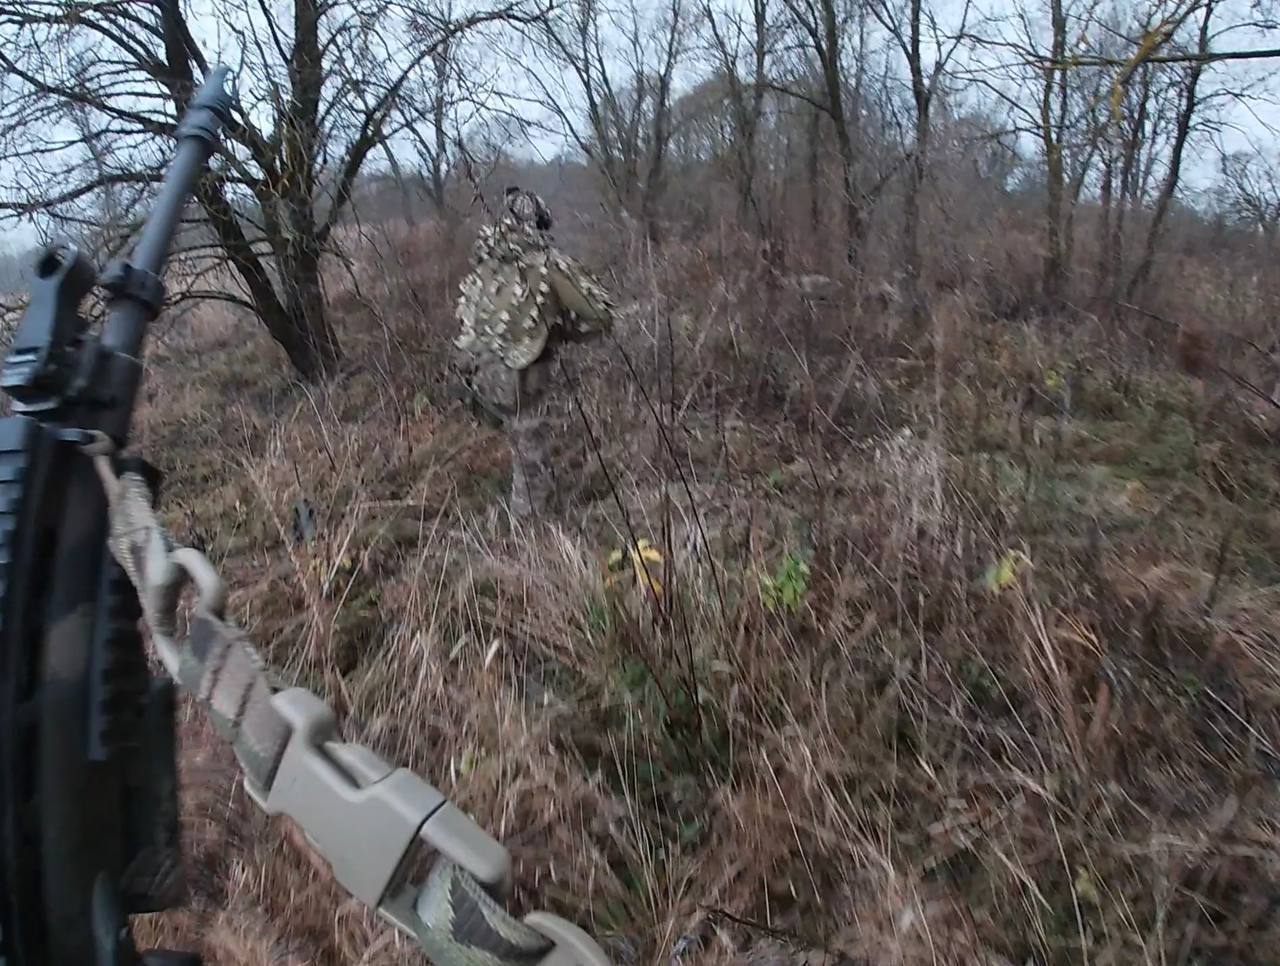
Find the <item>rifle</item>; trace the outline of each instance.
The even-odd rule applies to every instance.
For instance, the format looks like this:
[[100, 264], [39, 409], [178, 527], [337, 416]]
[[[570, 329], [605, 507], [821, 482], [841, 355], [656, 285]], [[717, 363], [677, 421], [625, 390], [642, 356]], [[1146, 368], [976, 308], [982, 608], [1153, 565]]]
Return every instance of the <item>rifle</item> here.
[[[318, 697], [299, 687], [275, 693], [242, 633], [225, 618], [225, 595], [209, 561], [188, 548], [174, 548], [152, 510], [161, 475], [144, 461], [122, 458], [140, 382], [145, 336], [165, 301], [161, 276], [176, 227], [232, 112], [226, 68], [216, 67], [188, 104], [175, 133], [179, 145], [132, 255], [98, 277], [89, 259], [70, 244], [48, 246], [39, 253], [29, 302], [0, 375], [13, 414], [0, 420], [0, 966], [199, 966], [193, 954], [137, 950], [128, 917], [175, 907], [185, 900], [178, 827], [174, 680], [202, 701], [244, 768], [246, 792], [267, 812], [292, 817], [346, 889], [414, 939], [437, 963], [503, 966], [607, 965], [599, 946], [575, 925], [541, 912], [516, 920], [502, 906], [512, 875], [508, 852], [428, 783], [359, 745], [339, 742], [334, 714]], [[102, 333], [92, 333], [79, 308], [96, 281], [108, 296]], [[178, 596], [188, 582], [200, 591], [183, 645], [176, 642]], [[170, 675], [152, 676], [139, 621], [147, 623], [153, 648]], [[432, 862], [425, 882], [411, 876], [423, 851]]]

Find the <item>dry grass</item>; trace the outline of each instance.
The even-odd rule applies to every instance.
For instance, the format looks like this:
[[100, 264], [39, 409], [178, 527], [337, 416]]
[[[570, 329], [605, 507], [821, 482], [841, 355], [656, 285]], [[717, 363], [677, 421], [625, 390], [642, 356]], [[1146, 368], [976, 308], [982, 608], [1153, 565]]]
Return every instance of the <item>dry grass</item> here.
[[[816, 309], [764, 287], [760, 272], [727, 255], [673, 251], [658, 265], [638, 260], [616, 284], [637, 299], [621, 339], [581, 358], [575, 388], [598, 452], [566, 397], [559, 512], [543, 524], [514, 527], [499, 507], [507, 470], [498, 440], [448, 402], [441, 371], [457, 262], [440, 241], [407, 227], [366, 238], [357, 260], [334, 278], [354, 373], [325, 389], [293, 386], [263, 336], [234, 319], [204, 316], [157, 351], [141, 443], [169, 472], [165, 505], [176, 532], [208, 549], [234, 589], [234, 612], [285, 675], [324, 694], [362, 742], [420, 771], [507, 843], [517, 860], [519, 906], [553, 909], [589, 927], [621, 962], [1116, 963], [1272, 963], [1279, 935], [1277, 671], [1277, 457], [1256, 417], [1164, 368], [1125, 362], [1089, 323], [993, 322], [1004, 293], [953, 293], [938, 310], [934, 354], [902, 358], [891, 309], [846, 298]], [[388, 929], [335, 892], [234, 787], [227, 756], [195, 720], [183, 732], [194, 904], [147, 928], [200, 947], [214, 964], [416, 962]], [[665, 551], [660, 601], [629, 580], [608, 587], [603, 559], [634, 532]], [[289, 538], [290, 504], [304, 495], [320, 509], [317, 539], [297, 546]]]

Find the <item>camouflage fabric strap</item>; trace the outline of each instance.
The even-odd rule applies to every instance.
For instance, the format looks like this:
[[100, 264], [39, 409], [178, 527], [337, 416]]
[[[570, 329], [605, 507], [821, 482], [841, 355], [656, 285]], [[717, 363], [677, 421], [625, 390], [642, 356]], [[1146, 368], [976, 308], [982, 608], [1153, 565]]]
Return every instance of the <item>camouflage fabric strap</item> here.
[[[174, 548], [152, 510], [150, 489], [137, 474], [125, 474], [121, 479], [108, 481], [111, 509], [109, 539], [111, 550], [137, 591], [159, 657], [176, 681], [206, 706], [217, 732], [231, 742], [242, 768], [256, 785], [269, 788], [289, 739], [289, 727], [270, 704], [272, 693], [261, 661], [240, 630], [224, 621], [225, 597], [219, 580], [204, 557], [188, 548]], [[175, 643], [179, 598], [188, 582], [196, 585], [199, 595], [185, 648]]]
[[[274, 814], [277, 810], [299, 819], [288, 807], [270, 808], [276, 796], [303, 795], [307, 811], [336, 822], [337, 835], [311, 840], [342, 884], [416, 939], [433, 961], [444, 966], [607, 966], [608, 960], [587, 934], [559, 918], [535, 913], [523, 921], [511, 917], [476, 876], [454, 858], [474, 853], [491, 859], [495, 850], [507, 865], [489, 879], [509, 877], [509, 855], [433, 789], [403, 769], [393, 770], [365, 748], [326, 739], [313, 757], [286, 716], [300, 694], [332, 715], [315, 696], [298, 689], [274, 695], [263, 664], [241, 630], [225, 619], [225, 593], [214, 569], [198, 551], [175, 547], [154, 513], [148, 484], [136, 473], [115, 477], [108, 457], [99, 453], [95, 458], [110, 501], [110, 548], [136, 589], [157, 653], [171, 676], [207, 707], [217, 731], [232, 743], [252, 797]], [[381, 829], [390, 823], [376, 807], [389, 802], [402, 810], [420, 802], [422, 794], [414, 783], [436, 797], [420, 832], [409, 815], [410, 835], [434, 844], [439, 853], [423, 886], [393, 893], [389, 881], [359, 892], [347, 883], [369, 881], [363, 851], [377, 845]], [[315, 801], [331, 791], [322, 781], [315, 794], [305, 784], [309, 771], [354, 762], [356, 779], [333, 767], [349, 785], [331, 792], [335, 801]], [[177, 644], [177, 610], [186, 585], [193, 584], [198, 596], [185, 643]], [[395, 786], [368, 809], [355, 809], [350, 801], [376, 785]], [[368, 832], [350, 823], [353, 809], [372, 823]], [[334, 825], [316, 822], [322, 834]], [[283, 705], [275, 698], [291, 696], [296, 699]], [[406, 786], [413, 795], [395, 794]]]
[[425, 883], [416, 906], [418, 922], [414, 923], [414, 934], [420, 946], [435, 963], [463, 966], [506, 966], [510, 964], [528, 964], [534, 966], [545, 962], [551, 945], [546, 937], [510, 916], [484, 889], [478, 882], [455, 863], [443, 861], [436, 863]]

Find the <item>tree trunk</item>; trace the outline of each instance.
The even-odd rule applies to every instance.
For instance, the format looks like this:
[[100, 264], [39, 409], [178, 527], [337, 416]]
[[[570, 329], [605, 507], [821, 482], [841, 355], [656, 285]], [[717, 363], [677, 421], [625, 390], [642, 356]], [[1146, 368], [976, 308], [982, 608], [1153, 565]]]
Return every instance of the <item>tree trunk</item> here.
[[812, 112], [807, 146], [808, 150], [807, 158], [810, 208], [809, 213], [811, 229], [815, 237], [820, 233], [822, 227], [821, 220], [820, 189], [819, 185], [820, 167], [819, 163], [820, 157], [821, 113], [816, 107]]
[[674, 71], [679, 57], [683, 15], [682, 0], [670, 0], [669, 9], [670, 20], [665, 41], [664, 60], [653, 95], [653, 113], [650, 135], [652, 147], [642, 197], [642, 214], [649, 242], [656, 248], [661, 246], [660, 204], [665, 192], [666, 161], [672, 133], [670, 119]]
[[[1143, 253], [1127, 288], [1127, 299], [1132, 301], [1147, 281], [1153, 266], [1160, 235], [1179, 184], [1183, 156], [1198, 103], [1197, 90], [1203, 67], [1203, 61], [1195, 61], [1188, 69], [1182, 106], [1177, 118], [1174, 141], [1170, 153], [1169, 167], [1158, 197], [1154, 214], [1145, 241]], [[1198, 40], [1198, 54], [1208, 54], [1211, 43], [1210, 22], [1216, 0], [1206, 0]]]
[[315, 246], [303, 245], [296, 252], [291, 263], [285, 266], [291, 283], [280, 330], [285, 338], [272, 333], [287, 352], [293, 365], [304, 378], [312, 379], [331, 373], [340, 361], [341, 355], [337, 338], [328, 315], [320, 275], [320, 252]]
[[641, 217], [647, 239], [654, 248], [660, 248], [663, 240], [660, 222], [658, 215], [658, 191], [654, 189], [653, 185], [649, 183], [643, 193], [641, 207]]
[[1105, 153], [1100, 193], [1100, 223], [1098, 237], [1097, 283], [1096, 292], [1100, 298], [1111, 291], [1111, 277], [1115, 267], [1111, 259], [1110, 240], [1113, 215], [1115, 168], [1114, 148], [1108, 140], [1105, 146]]
[[920, 195], [925, 176], [925, 167], [922, 157], [915, 155], [909, 168], [903, 207], [903, 277], [908, 319], [916, 333], [921, 334], [927, 314], [922, 283], [922, 256], [920, 242]]
[[319, 258], [308, 275], [306, 266], [292, 265], [281, 274], [297, 280], [290, 288], [291, 297], [284, 303], [280, 300], [264, 262], [254, 250], [221, 189], [208, 178], [198, 188], [197, 195], [232, 266], [243, 282], [255, 312], [273, 338], [284, 350], [295, 371], [304, 379], [317, 379], [334, 369], [341, 358], [340, 347], [325, 314], [319, 279]]
[[743, 223], [750, 226], [757, 238], [764, 238], [766, 234], [765, 219], [759, 203], [757, 188], [757, 138], [762, 107], [762, 75], [758, 75], [754, 83], [755, 90], [749, 102], [742, 103], [744, 93], [736, 82], [735, 108], [738, 129], [734, 153], [738, 171], [739, 207]]
[[288, 63], [292, 94], [283, 128], [283, 162], [278, 192], [278, 220], [284, 237], [274, 243], [279, 264], [283, 306], [263, 317], [274, 338], [282, 345], [298, 373], [309, 380], [330, 372], [341, 358], [337, 338], [327, 314], [320, 278], [321, 245], [315, 210], [317, 148], [321, 137], [319, 111], [323, 75], [319, 33], [320, 7], [315, 0], [294, 0], [294, 43]]
[[1121, 299], [1121, 290], [1126, 274], [1126, 238], [1130, 214], [1140, 208], [1141, 197], [1139, 168], [1140, 164], [1139, 155], [1145, 132], [1149, 107], [1151, 71], [1146, 64], [1140, 70], [1141, 82], [1138, 89], [1137, 111], [1123, 142], [1118, 182], [1119, 202], [1115, 207], [1109, 243], [1111, 266], [1109, 295], [1113, 312]]
[[822, 62], [826, 99], [834, 129], [841, 168], [841, 182], [845, 212], [846, 262], [855, 268], [859, 263], [864, 229], [861, 193], [857, 185], [856, 158], [851, 131], [845, 106], [845, 88], [840, 62], [841, 27], [833, 0], [824, 0], [821, 6], [824, 56]]
[[757, 201], [755, 185], [756, 173], [754, 139], [754, 132], [744, 133], [743, 139], [736, 152], [737, 156], [739, 176], [739, 190], [738, 207], [743, 224], [750, 226], [750, 230], [758, 237], [764, 237], [764, 220]]
[[[1046, 250], [1043, 284], [1044, 297], [1052, 303], [1062, 298], [1066, 268], [1063, 239], [1063, 204], [1065, 196], [1065, 182], [1060, 125], [1054, 111], [1055, 93], [1061, 101], [1065, 96], [1067, 82], [1064, 70], [1047, 67], [1044, 72], [1040, 109], [1041, 135], [1046, 167]], [[1061, 0], [1050, 0], [1052, 36], [1051, 58], [1052, 64], [1062, 64], [1067, 43], [1067, 23]]]
[[922, 284], [922, 256], [920, 242], [920, 196], [925, 179], [929, 144], [931, 95], [925, 81], [921, 49], [921, 0], [910, 0], [910, 36], [908, 57], [915, 111], [915, 124], [913, 154], [908, 176], [903, 209], [904, 221], [903, 248], [904, 276], [909, 321], [916, 332], [921, 334], [926, 318], [926, 309]]
[[851, 147], [845, 136], [837, 139], [840, 146], [841, 158], [842, 192], [844, 196], [846, 244], [846, 261], [851, 267], [858, 268], [866, 230], [864, 210], [855, 174], [855, 165]]
[[767, 61], [768, 47], [768, 9], [765, 0], [754, 0], [752, 5], [754, 30], [752, 91], [749, 105], [744, 143], [744, 192], [753, 214], [756, 227], [761, 238], [771, 235], [760, 206], [757, 184], [758, 165], [757, 152], [757, 142], [764, 105], [764, 86], [768, 69]]
[[443, 216], [449, 225], [455, 221], [447, 206], [445, 170], [448, 155], [447, 110], [446, 94], [448, 79], [450, 45], [446, 42], [432, 58], [436, 80], [436, 87], [431, 105], [434, 148], [430, 158], [429, 185], [430, 196], [438, 215]]
[[731, 150], [737, 191], [737, 203], [740, 219], [757, 240], [764, 241], [767, 250], [766, 223], [757, 194], [757, 139], [763, 107], [766, 75], [768, 13], [767, 0], [752, 0], [753, 22], [752, 61], [753, 71], [748, 89], [739, 75], [736, 51], [723, 34], [713, 7], [709, 3], [704, 9], [704, 15], [727, 87], [727, 99], [733, 125]]
[[1062, 231], [1062, 210], [1063, 194], [1061, 149], [1051, 136], [1045, 137], [1047, 183], [1046, 188], [1046, 252], [1043, 277], [1043, 290], [1045, 298], [1051, 302], [1056, 302], [1062, 295], [1064, 270]]

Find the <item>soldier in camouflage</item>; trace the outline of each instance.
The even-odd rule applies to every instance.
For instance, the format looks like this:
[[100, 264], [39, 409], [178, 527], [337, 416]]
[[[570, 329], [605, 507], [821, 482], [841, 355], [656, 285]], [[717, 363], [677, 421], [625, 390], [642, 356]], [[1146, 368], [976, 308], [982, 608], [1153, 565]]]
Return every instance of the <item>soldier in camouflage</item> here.
[[545, 511], [555, 486], [548, 445], [551, 369], [557, 348], [564, 343], [584, 341], [611, 329], [615, 307], [608, 294], [582, 267], [555, 248], [550, 233], [552, 219], [546, 204], [534, 193], [513, 187], [506, 189], [504, 212], [495, 224], [481, 228], [473, 248], [471, 273], [463, 280], [456, 313], [462, 330], [455, 341], [461, 377], [475, 403], [506, 431], [512, 454], [512, 478], [509, 505], [514, 516], [526, 517]]

